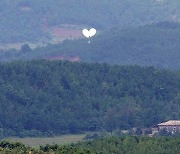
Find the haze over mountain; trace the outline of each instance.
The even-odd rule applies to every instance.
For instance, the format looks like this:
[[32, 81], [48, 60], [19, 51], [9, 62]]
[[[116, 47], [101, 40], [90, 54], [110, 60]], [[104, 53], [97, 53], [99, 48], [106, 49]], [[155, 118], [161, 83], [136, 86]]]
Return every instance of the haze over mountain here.
[[152, 0], [98, 0], [100, 1], [94, 0], [52, 0], [54, 1], [48, 0], [29, 0], [1, 0], [0, 7], [0, 16], [1, 20], [0, 25], [0, 42], [3, 43], [32, 42], [37, 43], [37, 42], [48, 41], [52, 39], [52, 36], [50, 32], [51, 27], [63, 24], [74, 24], [92, 26], [98, 29], [106, 29], [111, 27], [118, 26], [124, 28], [141, 25], [148, 24], [155, 22], [166, 21], [180, 21], [180, 4], [179, 0], [164, 0], [162, 1]]
[[8, 61], [20, 59], [35, 59], [66, 60], [74, 61], [97, 62], [104, 62], [112, 64], [116, 64], [125, 65], [133, 64], [145, 66], [145, 65], [159, 67], [157, 68], [180, 69], [180, 24], [172, 22], [160, 22], [160, 23], [142, 26], [133, 28], [129, 28], [122, 30], [119, 28], [114, 28], [108, 31], [104, 31], [96, 37], [91, 39], [91, 43], [89, 44], [87, 39], [82, 39], [70, 41], [67, 40], [62, 43], [55, 45], [47, 45], [47, 47], [37, 48], [33, 50], [29, 49], [21, 49], [20, 51], [12, 50], [5, 52], [0, 52], [0, 61]]

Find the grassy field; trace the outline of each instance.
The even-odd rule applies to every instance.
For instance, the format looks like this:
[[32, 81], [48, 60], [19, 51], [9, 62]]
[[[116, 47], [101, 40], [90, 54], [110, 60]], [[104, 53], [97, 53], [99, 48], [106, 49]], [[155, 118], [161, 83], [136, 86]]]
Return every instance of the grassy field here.
[[26, 145], [26, 146], [30, 146], [36, 148], [37, 148], [41, 145], [52, 144], [64, 145], [65, 144], [76, 143], [80, 141], [82, 141], [86, 134], [81, 134], [77, 135], [64, 135], [55, 137], [39, 138], [23, 138], [15, 137], [7, 138], [3, 139], [11, 142], [20, 142]]

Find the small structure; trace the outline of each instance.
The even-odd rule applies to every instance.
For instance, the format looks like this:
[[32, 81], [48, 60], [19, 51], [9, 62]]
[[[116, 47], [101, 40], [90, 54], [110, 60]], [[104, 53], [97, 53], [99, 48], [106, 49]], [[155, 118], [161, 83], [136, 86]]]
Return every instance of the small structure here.
[[155, 127], [151, 128], [152, 133], [151, 136], [152, 136], [158, 133], [159, 131], [158, 127]]
[[127, 130], [121, 130], [121, 133], [124, 134], [128, 134], [130, 132]]
[[162, 123], [158, 124], [158, 128], [159, 132], [161, 130], [166, 130], [168, 132], [175, 133], [176, 132], [180, 132], [180, 120], [172, 120]]

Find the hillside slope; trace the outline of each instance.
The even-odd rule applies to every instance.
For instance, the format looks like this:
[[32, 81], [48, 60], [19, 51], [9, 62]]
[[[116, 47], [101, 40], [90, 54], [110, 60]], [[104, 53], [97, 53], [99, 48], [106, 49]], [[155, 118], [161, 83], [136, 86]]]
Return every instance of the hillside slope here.
[[159, 70], [149, 67], [127, 66], [112, 66], [105, 64], [72, 63], [59, 61], [52, 62], [44, 61], [30, 61], [28, 62], [17, 62], [0, 64], [0, 127], [1, 135], [9, 135], [30, 136], [50, 134], [73, 133], [84, 131], [91, 131], [104, 130], [111, 131], [115, 129], [126, 129], [134, 127], [149, 127], [166, 120], [180, 118], [179, 106], [180, 96], [180, 74], [167, 71]]
[[87, 62], [105, 62], [111, 64], [129, 65], [154, 66], [158, 68], [162, 68], [175, 69], [180, 70], [180, 24], [172, 22], [160, 22], [162, 23], [153, 24], [139, 27], [135, 28], [130, 28], [122, 30], [118, 28], [109, 30], [99, 34], [98, 36], [92, 39], [90, 44], [88, 44], [88, 40], [84, 39], [71, 41], [67, 41], [67, 40], [60, 44], [56, 45], [48, 45], [47, 47], [37, 48], [32, 51], [28, 52], [15, 51], [13, 50], [5, 52], [0, 53], [0, 61], [9, 61], [19, 59], [41, 59], [43, 58], [53, 60], [59, 59], [76, 60]]

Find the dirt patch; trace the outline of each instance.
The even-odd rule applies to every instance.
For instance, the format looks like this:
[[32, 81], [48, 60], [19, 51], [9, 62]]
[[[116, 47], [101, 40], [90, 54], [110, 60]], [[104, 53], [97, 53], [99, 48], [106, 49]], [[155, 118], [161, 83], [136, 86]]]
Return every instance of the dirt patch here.
[[50, 57], [46, 58], [46, 59], [54, 61], [55, 60], [67, 60], [73, 62], [79, 62], [80, 61], [80, 57], [78, 56], [71, 57], [61, 56], [52, 56], [54, 57]]
[[56, 41], [62, 41], [66, 39], [78, 39], [83, 37], [82, 32], [82, 30], [78, 29], [69, 28], [57, 27], [53, 27], [52, 30], [51, 34], [55, 37]]
[[[48, 21], [46, 18], [42, 18], [42, 24], [43, 22], [42, 29], [43, 29], [45, 33], [48, 33], [52, 36], [52, 40], [49, 40], [38, 42], [36, 44], [29, 42], [6, 44], [0, 44], [0, 49], [5, 50], [11, 49], [14, 48], [18, 50], [20, 49], [23, 44], [29, 44], [31, 48], [34, 48], [38, 46], [43, 46], [47, 43], [55, 44], [60, 43], [65, 40], [68, 39], [72, 39], [70, 40], [76, 39], [83, 38], [82, 29], [86, 26], [78, 25], [64, 24], [51, 27], [49, 26]], [[25, 10], [29, 8], [27, 7], [23, 7]]]
[[[61, 42], [66, 39], [77, 39], [82, 38], [84, 37], [82, 33], [82, 29], [83, 31], [84, 27], [87, 27], [87, 25], [80, 25], [76, 24], [78, 25], [72, 24], [61, 24], [56, 26], [50, 27], [49, 25], [48, 30], [48, 32], [52, 35], [54, 39], [54, 43], [58, 43]], [[46, 24], [47, 26], [47, 21]]]

